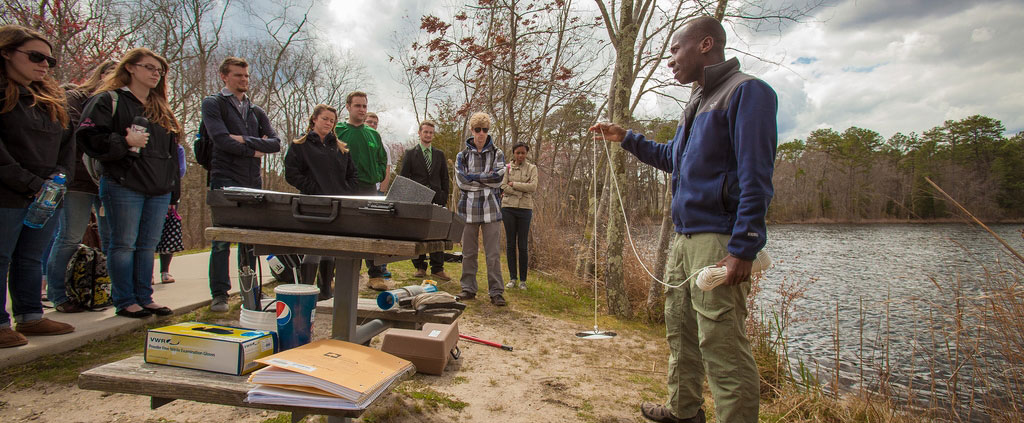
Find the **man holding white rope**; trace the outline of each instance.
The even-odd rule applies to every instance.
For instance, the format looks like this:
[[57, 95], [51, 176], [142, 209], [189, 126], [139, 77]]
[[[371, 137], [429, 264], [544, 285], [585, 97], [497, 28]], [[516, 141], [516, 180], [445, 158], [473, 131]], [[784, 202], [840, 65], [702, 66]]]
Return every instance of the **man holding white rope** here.
[[746, 305], [753, 259], [766, 243], [765, 216], [773, 193], [772, 176], [777, 144], [777, 97], [769, 84], [739, 71], [738, 59], [725, 60], [726, 34], [720, 22], [710, 17], [698, 17], [672, 35], [669, 66], [679, 84], [693, 84], [691, 97], [673, 139], [667, 144], [657, 144], [616, 124], [600, 123], [590, 128], [596, 138], [618, 143], [642, 161], [672, 174], [672, 217], [676, 233], [672, 241], [666, 275], [668, 285], [678, 285], [707, 265], [727, 266], [726, 282], [710, 291], [699, 290], [693, 280], [666, 292], [665, 311], [667, 339], [670, 348], [668, 381], [669, 399], [665, 405], [645, 403], [640, 407], [644, 417], [657, 422], [704, 422], [702, 387], [706, 372], [719, 422], [754, 422], [758, 421], [759, 376], [745, 331]]

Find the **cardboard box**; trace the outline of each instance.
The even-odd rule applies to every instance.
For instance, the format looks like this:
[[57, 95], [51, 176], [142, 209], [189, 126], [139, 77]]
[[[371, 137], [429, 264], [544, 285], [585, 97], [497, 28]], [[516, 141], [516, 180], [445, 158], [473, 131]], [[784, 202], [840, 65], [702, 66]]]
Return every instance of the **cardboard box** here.
[[416, 366], [417, 372], [427, 374], [438, 375], [442, 374], [450, 358], [457, 358], [456, 347], [459, 337], [457, 322], [450, 325], [435, 323], [425, 323], [421, 330], [391, 329], [384, 332], [380, 350], [410, 361]]
[[148, 330], [144, 358], [147, 363], [160, 364], [237, 375], [246, 374], [263, 366], [254, 360], [275, 354], [278, 343], [275, 334], [271, 332], [239, 328], [196, 322], [186, 322]]

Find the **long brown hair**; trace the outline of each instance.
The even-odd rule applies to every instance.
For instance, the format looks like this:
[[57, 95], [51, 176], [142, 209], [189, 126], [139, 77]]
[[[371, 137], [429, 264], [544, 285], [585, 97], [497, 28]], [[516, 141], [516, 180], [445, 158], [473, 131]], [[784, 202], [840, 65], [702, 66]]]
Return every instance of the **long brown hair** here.
[[[315, 120], [322, 112], [327, 111], [333, 112], [337, 118], [337, 109], [325, 104], [317, 104], [315, 107], [309, 119], [305, 134], [301, 137], [293, 140], [293, 144], [303, 144], [306, 140], [309, 134], [313, 131]], [[346, 144], [340, 140], [336, 139], [339, 151], [343, 153], [348, 153], [349, 151]]]
[[[60, 88], [58, 83], [49, 74], [41, 81], [32, 81], [27, 88], [34, 96], [34, 105], [39, 105], [47, 111], [51, 120], [57, 122], [66, 127], [69, 121], [66, 109], [66, 101], [63, 89]], [[0, 51], [12, 52], [31, 40], [39, 40], [47, 44], [52, 50], [52, 45], [40, 32], [17, 25], [0, 26]], [[10, 80], [6, 69], [6, 60], [0, 54], [0, 87], [3, 87], [2, 100], [0, 107], [0, 113], [10, 112], [17, 105], [19, 97], [19, 84]]]
[[95, 68], [86, 81], [77, 87], [77, 90], [84, 92], [90, 96], [94, 94], [100, 87], [104, 81], [105, 74], [113, 70], [115, 66], [117, 66], [118, 62], [111, 60], [105, 61]]
[[[180, 123], [173, 114], [167, 101], [167, 79], [165, 73], [158, 83], [156, 87], [150, 90], [145, 107], [145, 116], [151, 121], [173, 133], [179, 134], [183, 133]], [[95, 92], [97, 94], [102, 92], [116, 90], [129, 85], [131, 81], [131, 75], [125, 67], [130, 64], [135, 65], [145, 57], [151, 57], [157, 60], [165, 71], [168, 69], [168, 61], [147, 48], [134, 48], [126, 53], [126, 54], [117, 65], [114, 72], [105, 77], [102, 84]]]

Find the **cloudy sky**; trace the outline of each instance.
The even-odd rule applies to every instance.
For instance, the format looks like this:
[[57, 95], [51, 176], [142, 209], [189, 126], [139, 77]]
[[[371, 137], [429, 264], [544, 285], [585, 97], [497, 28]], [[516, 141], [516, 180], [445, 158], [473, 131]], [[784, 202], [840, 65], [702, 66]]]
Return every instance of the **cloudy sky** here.
[[[783, 29], [751, 34], [741, 27], [729, 31], [744, 41], [741, 49], [782, 64], [774, 65], [741, 56], [745, 69], [769, 82], [778, 91], [780, 142], [805, 137], [812, 130], [828, 126], [841, 131], [853, 125], [876, 130], [886, 137], [898, 132], [922, 132], [949, 120], [980, 114], [1001, 120], [1010, 135], [1024, 130], [1024, 54], [1019, 53], [1024, 39], [1024, 2], [1017, 0], [990, 1], [974, 0], [835, 0], [814, 12], [814, 16]], [[396, 80], [399, 69], [388, 61], [388, 54], [395, 52], [395, 41], [418, 31], [419, 16], [428, 13], [443, 15], [446, 5], [443, 1], [369, 0], [332, 0], [323, 19], [330, 38], [359, 57], [370, 75], [371, 109], [382, 109], [384, 135], [393, 140], [411, 140], [416, 128], [409, 100]], [[638, 114], [674, 118], [681, 112], [677, 104], [650, 98]]]

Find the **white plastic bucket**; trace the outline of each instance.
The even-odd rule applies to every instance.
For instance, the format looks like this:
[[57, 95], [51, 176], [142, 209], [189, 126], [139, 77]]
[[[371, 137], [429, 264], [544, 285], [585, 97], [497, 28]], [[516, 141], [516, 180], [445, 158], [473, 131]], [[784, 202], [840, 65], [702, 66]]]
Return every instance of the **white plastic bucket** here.
[[262, 299], [262, 308], [269, 310], [267, 311], [253, 311], [242, 307], [240, 312], [239, 325], [243, 328], [268, 331], [271, 332], [277, 332], [276, 308], [272, 307], [268, 308], [266, 307], [276, 300], [274, 298]]

